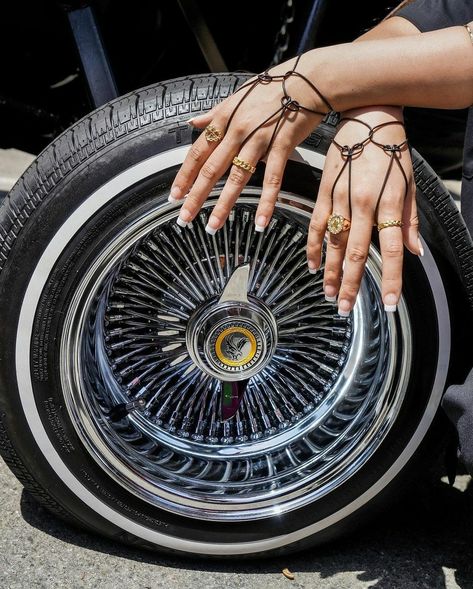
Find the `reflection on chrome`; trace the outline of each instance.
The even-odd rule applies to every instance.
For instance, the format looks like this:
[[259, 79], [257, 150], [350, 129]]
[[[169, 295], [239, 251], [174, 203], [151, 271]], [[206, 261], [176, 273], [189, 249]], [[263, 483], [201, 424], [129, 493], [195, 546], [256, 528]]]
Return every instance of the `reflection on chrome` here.
[[[248, 191], [235, 208], [225, 226], [212, 237], [205, 232], [206, 210], [185, 230], [175, 224], [176, 210], [165, 204], [122, 230], [85, 272], [67, 317], [61, 347], [61, 370], [67, 403], [83, 442], [101, 466], [127, 489], [149, 502], [177, 513], [203, 519], [226, 520], [256, 519], [296, 509], [336, 489], [370, 459], [396, 417], [410, 373], [410, 324], [403, 299], [396, 314], [385, 314], [380, 294], [380, 257], [372, 248], [357, 305], [348, 320], [338, 316], [336, 305], [325, 301], [322, 286], [323, 271], [313, 276], [307, 269], [305, 247], [312, 203], [294, 195], [282, 195], [270, 225], [264, 233], [254, 232], [254, 216], [259, 195]], [[224, 419], [225, 383], [244, 380], [246, 388], [232, 418]], [[244, 266], [247, 294], [221, 296], [236, 268]]]

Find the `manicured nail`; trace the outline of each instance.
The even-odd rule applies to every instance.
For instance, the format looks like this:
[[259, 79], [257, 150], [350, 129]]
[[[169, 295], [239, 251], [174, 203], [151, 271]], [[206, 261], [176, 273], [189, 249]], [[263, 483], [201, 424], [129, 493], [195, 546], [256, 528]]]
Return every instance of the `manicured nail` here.
[[341, 299], [340, 301], [339, 299], [338, 309], [338, 313], [339, 315], [344, 317], [348, 317], [350, 313], [350, 303], [349, 301], [345, 299]]
[[389, 293], [391, 294], [387, 294], [384, 298], [384, 307], [386, 312], [395, 312], [397, 308], [397, 297], [395, 294]]
[[337, 289], [333, 286], [328, 285], [324, 287], [325, 299], [327, 302], [331, 302], [333, 303], [336, 301], [337, 297]]
[[420, 252], [420, 256], [424, 256], [424, 249], [421, 242], [420, 238], [418, 236], [418, 245]]
[[213, 235], [215, 235], [218, 229], [211, 227], [208, 223], [205, 228], [205, 230], [208, 234]]
[[192, 117], [186, 121], [187, 124], [191, 126], [193, 125], [193, 122], [195, 118], [196, 117]]
[[188, 223], [189, 222], [184, 221], [180, 216], [176, 219], [176, 222], [179, 226], [183, 228], [187, 227]]
[[318, 271], [318, 269], [314, 261], [310, 260], [308, 261], [308, 265], [309, 273], [312, 274], [316, 274]]
[[218, 226], [220, 222], [218, 218], [214, 215], [211, 215], [208, 220], [208, 222], [205, 228], [205, 230], [208, 234], [213, 235], [215, 234], [218, 229]]
[[181, 197], [182, 196], [182, 192], [180, 188], [176, 186], [171, 189], [170, 194], [168, 197], [168, 201], [172, 203], [174, 203], [178, 201]]
[[255, 225], [255, 231], [258, 232], [263, 232], [265, 229], [267, 220], [265, 216], [261, 215], [260, 215], [256, 218]]

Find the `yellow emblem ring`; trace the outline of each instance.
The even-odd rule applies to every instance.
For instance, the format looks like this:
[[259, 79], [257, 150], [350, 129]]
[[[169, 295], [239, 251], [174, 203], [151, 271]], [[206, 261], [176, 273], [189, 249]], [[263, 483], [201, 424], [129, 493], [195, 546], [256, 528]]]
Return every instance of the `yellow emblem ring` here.
[[[249, 330], [243, 327], [233, 326], [235, 327], [230, 327], [221, 332], [218, 337], [215, 344], [215, 352], [219, 360], [224, 364], [228, 366], [243, 366], [252, 360], [256, 353], [257, 349], [257, 342], [253, 333]], [[222, 349], [222, 344], [225, 338], [233, 333], [240, 333], [247, 337], [250, 343], [250, 349], [247, 355], [239, 360], [232, 360], [225, 355]]]

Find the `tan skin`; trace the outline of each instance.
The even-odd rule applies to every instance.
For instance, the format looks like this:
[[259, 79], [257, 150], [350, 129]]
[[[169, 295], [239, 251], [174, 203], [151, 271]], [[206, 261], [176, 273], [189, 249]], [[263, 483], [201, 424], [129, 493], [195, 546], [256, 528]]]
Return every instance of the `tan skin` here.
[[[392, 17], [355, 43], [312, 50], [303, 56], [298, 69], [317, 84], [336, 109], [367, 121], [372, 125], [389, 120], [402, 120], [402, 105], [443, 108], [463, 108], [473, 103], [473, 49], [465, 27], [455, 27], [421, 35], [406, 19]], [[378, 219], [373, 217], [382, 177], [388, 164], [387, 155], [370, 145], [356, 161], [356, 188], [352, 195], [352, 222], [350, 230], [328, 238], [324, 285], [328, 297], [338, 296], [339, 313], [346, 314], [353, 307], [364, 270], [374, 220], [404, 219], [405, 227], [384, 228], [379, 234], [383, 264], [383, 299], [387, 310], [393, 310], [400, 296], [403, 244], [414, 254], [422, 253], [418, 239], [412, 166], [407, 148], [401, 153], [401, 162], [409, 180], [409, 191], [405, 202], [402, 175], [394, 170], [379, 205]], [[267, 125], [242, 147], [245, 136], [280, 106], [281, 90], [279, 83], [258, 86], [243, 102], [220, 143], [208, 143], [202, 134], [192, 147], [172, 186], [171, 195], [176, 200], [186, 197], [180, 212], [180, 224], [186, 224], [196, 216], [216, 182], [228, 170], [235, 155], [248, 162], [255, 163], [265, 156], [273, 126]], [[263, 228], [269, 223], [279, 191], [286, 161], [293, 150], [320, 122], [322, 116], [300, 111], [286, 119], [267, 155], [263, 189], [255, 222]], [[341, 182], [334, 196], [333, 207], [330, 198], [330, 188], [341, 162], [340, 153], [331, 147], [328, 154], [319, 194], [310, 226], [307, 253], [309, 270], [318, 268], [328, 215], [332, 210], [347, 216], [347, 190]], [[251, 174], [233, 165], [209, 221], [209, 231], [221, 228]], [[193, 119], [192, 124], [201, 129], [210, 123], [225, 130], [227, 121], [239, 98], [238, 94], [226, 99], [206, 115]], [[289, 78], [288, 93], [307, 107], [320, 111], [328, 109], [302, 79]], [[361, 125], [349, 122], [340, 129], [337, 141], [348, 146], [359, 139]], [[405, 137], [401, 125], [393, 125], [380, 132], [379, 141], [399, 144]], [[274, 76], [292, 69], [294, 59], [270, 71]]]

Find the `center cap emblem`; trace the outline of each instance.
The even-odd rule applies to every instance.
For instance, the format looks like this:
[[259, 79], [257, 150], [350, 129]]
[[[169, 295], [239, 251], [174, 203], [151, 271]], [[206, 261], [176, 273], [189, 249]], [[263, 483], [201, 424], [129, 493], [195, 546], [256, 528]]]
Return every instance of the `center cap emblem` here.
[[225, 329], [218, 335], [215, 345], [215, 352], [218, 359], [223, 363], [229, 366], [243, 366], [252, 360], [256, 353], [257, 349], [257, 342], [255, 336], [248, 328], [233, 326]]
[[228, 370], [244, 370], [254, 365], [261, 356], [262, 348], [261, 338], [257, 330], [253, 330], [249, 324], [245, 323], [234, 323], [229, 326], [227, 322], [227, 325], [222, 326], [213, 333], [210, 342], [210, 351], [214, 361], [220, 368]]

